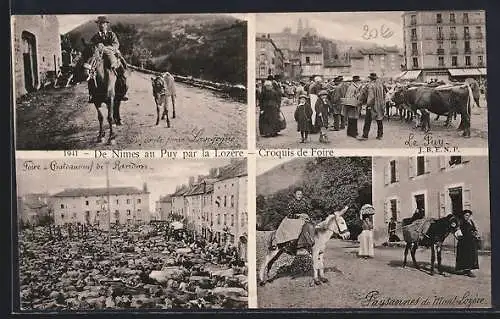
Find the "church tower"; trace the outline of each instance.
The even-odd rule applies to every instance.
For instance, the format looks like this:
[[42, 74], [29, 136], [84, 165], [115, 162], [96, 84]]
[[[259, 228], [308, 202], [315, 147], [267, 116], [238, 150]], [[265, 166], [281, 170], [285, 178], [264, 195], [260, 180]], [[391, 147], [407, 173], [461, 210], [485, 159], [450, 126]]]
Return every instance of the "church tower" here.
[[303, 32], [303, 27], [302, 20], [303, 19], [299, 18], [298, 23], [297, 34], [301, 36]]

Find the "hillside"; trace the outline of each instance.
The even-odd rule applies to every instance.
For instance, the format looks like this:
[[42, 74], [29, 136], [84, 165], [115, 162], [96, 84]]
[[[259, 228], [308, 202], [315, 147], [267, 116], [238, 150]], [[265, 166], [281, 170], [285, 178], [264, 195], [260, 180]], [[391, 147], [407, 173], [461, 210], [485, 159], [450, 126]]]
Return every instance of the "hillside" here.
[[268, 171], [256, 177], [257, 195], [264, 195], [266, 196], [271, 195], [280, 190], [285, 189], [292, 185], [294, 185], [298, 182], [302, 181], [304, 172], [308, 161], [298, 158], [292, 160], [275, 167]]
[[[234, 23], [239, 20], [232, 17], [223, 15], [214, 15], [210, 14], [206, 15], [180, 14], [135, 14], [129, 15], [123, 14], [107, 15], [112, 25], [119, 23], [124, 24], [132, 24], [141, 32], [147, 34], [159, 32], [167, 30], [173, 33], [182, 31], [183, 28], [187, 26], [202, 26], [206, 24], [223, 23], [229, 24]], [[70, 37], [74, 37], [77, 35], [81, 38], [88, 40], [96, 33], [97, 28], [94, 20], [90, 20], [67, 33]]]
[[[229, 15], [217, 14], [145, 14], [143, 15], [108, 15], [111, 22], [111, 28], [118, 36], [120, 43], [120, 50], [129, 63], [158, 71], [168, 71], [175, 74], [223, 83], [246, 84], [247, 49], [247, 30], [246, 21], [239, 20]], [[62, 44], [82, 52], [83, 46], [81, 39], [89, 40], [97, 31], [95, 22], [91, 20], [64, 34]]]

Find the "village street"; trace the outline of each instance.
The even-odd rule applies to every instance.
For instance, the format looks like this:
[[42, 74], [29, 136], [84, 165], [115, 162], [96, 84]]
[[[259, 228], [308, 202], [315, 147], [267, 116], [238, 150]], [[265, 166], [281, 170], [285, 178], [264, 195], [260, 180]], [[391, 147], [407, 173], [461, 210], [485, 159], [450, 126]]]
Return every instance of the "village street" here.
[[[258, 133], [258, 129], [259, 107], [256, 111], [256, 124], [257, 148], [298, 148], [305, 147], [338, 148], [405, 148], [409, 147], [405, 143], [409, 138], [409, 134], [414, 134], [414, 138], [419, 144], [423, 144], [424, 136], [424, 132], [419, 129], [414, 129], [412, 123], [408, 123], [401, 121], [395, 116], [388, 120], [384, 119], [384, 135], [382, 140], [375, 139], [377, 127], [376, 121], [372, 122], [369, 138], [367, 141], [359, 141], [347, 136], [345, 130], [337, 131], [327, 131], [330, 143], [326, 144], [319, 143], [319, 134], [311, 135], [308, 144], [300, 144], [300, 134], [297, 130], [297, 125], [294, 119], [295, 104], [288, 103], [287, 99], [284, 99], [281, 110], [287, 122], [287, 126], [285, 130], [281, 131], [277, 137], [261, 137]], [[480, 102], [481, 108], [473, 108], [471, 118], [471, 138], [466, 139], [460, 135], [462, 134], [455, 129], [459, 126], [460, 116], [453, 122], [453, 127], [448, 128], [444, 127], [445, 117], [441, 116], [439, 120], [435, 121], [435, 115], [431, 113], [431, 132], [436, 140], [441, 139], [448, 143], [451, 148], [457, 146], [461, 148], [476, 147], [487, 147], [488, 139], [488, 130], [487, 126], [488, 120], [486, 101], [482, 95]], [[358, 122], [358, 132], [361, 137], [364, 121], [364, 115]]]
[[[338, 240], [329, 240], [325, 254], [325, 275], [330, 282], [316, 287], [312, 281], [312, 273], [296, 272], [307, 256], [295, 258], [285, 255], [278, 259], [270, 273], [271, 277], [277, 274], [277, 279], [263, 287], [258, 287], [258, 306], [265, 308], [397, 308], [397, 303], [412, 300], [413, 304], [400, 306], [404, 308], [412, 307], [417, 308], [452, 308], [473, 307], [486, 308], [491, 306], [491, 257], [479, 255], [480, 268], [475, 279], [453, 273], [455, 258], [453, 252], [443, 252], [443, 263], [446, 276], [429, 274], [430, 250], [419, 249], [416, 254], [417, 260], [425, 269], [419, 270], [413, 268], [410, 262], [407, 268], [402, 268], [404, 248], [375, 248], [375, 259], [361, 259], [357, 257], [357, 245], [351, 242], [345, 242]], [[262, 262], [266, 239], [271, 232], [257, 232], [257, 270]], [[429, 305], [423, 302], [428, 298]], [[293, 263], [293, 267], [285, 267]]]
[[[105, 149], [111, 147], [115, 149], [199, 149], [204, 148], [233, 149], [242, 149], [247, 147], [247, 105], [219, 95], [211, 91], [176, 82], [177, 99], [176, 104], [176, 118], [172, 120], [172, 106], [170, 101], [168, 106], [171, 123], [171, 128], [166, 127], [165, 120], [156, 126], [156, 109], [152, 93], [150, 75], [132, 71], [128, 76], [129, 92], [129, 100], [121, 104], [121, 115], [124, 125], [116, 128], [116, 145], [110, 146], [97, 140], [99, 124], [94, 105], [87, 103], [88, 91], [86, 83], [81, 83], [73, 87], [43, 90], [30, 94], [18, 101], [15, 110], [16, 145], [18, 150], [57, 150], [80, 149]], [[106, 108], [103, 104], [104, 128], [107, 137], [109, 133]]]

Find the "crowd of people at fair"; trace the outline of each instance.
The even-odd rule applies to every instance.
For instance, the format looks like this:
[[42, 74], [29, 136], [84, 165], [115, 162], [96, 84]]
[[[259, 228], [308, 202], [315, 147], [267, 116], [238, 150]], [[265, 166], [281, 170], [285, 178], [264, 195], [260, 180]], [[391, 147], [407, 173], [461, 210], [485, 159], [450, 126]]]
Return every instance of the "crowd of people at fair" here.
[[205, 240], [186, 230], [175, 230], [167, 224], [147, 225], [114, 225], [109, 238], [107, 231], [89, 225], [41, 226], [24, 228], [19, 235], [19, 288], [21, 310], [95, 310], [118, 309], [188, 309], [246, 308], [248, 295], [247, 268], [245, 261], [232, 244]]
[[[369, 138], [372, 121], [377, 121], [376, 139], [383, 139], [384, 125], [383, 120], [391, 115], [391, 102], [388, 94], [397, 84], [410, 85], [418, 85], [409, 81], [396, 81], [391, 78], [387, 79], [380, 79], [376, 73], [371, 73], [365, 80], [356, 75], [345, 79], [342, 75], [326, 81], [320, 76], [313, 76], [307, 81], [283, 81], [277, 76], [270, 75], [266, 80], [258, 81], [256, 88], [257, 104], [259, 108], [259, 134], [263, 137], [275, 137], [286, 127], [286, 120], [281, 110], [282, 105], [290, 104], [295, 105], [294, 119], [297, 123], [297, 130], [300, 134], [300, 143], [307, 143], [310, 139], [311, 134], [319, 134], [319, 143], [330, 143], [327, 131], [335, 131], [346, 130], [347, 136], [363, 141]], [[424, 85], [437, 86], [445, 84], [443, 80], [432, 78]], [[358, 120], [361, 116], [364, 109], [364, 123], [361, 130], [361, 135], [358, 129]], [[481, 82], [481, 93], [486, 95], [486, 82]]]

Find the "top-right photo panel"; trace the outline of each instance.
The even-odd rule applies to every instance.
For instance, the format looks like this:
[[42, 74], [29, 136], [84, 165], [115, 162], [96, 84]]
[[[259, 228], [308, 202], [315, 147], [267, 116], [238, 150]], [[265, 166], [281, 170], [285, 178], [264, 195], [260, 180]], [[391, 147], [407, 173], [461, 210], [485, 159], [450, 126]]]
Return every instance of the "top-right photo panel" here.
[[300, 148], [304, 147], [329, 148], [433, 148], [427, 152], [458, 150], [460, 148], [488, 148], [486, 18], [484, 10], [466, 11], [441, 11], [336, 12], [332, 13], [270, 13], [256, 14], [256, 108], [257, 148]]

